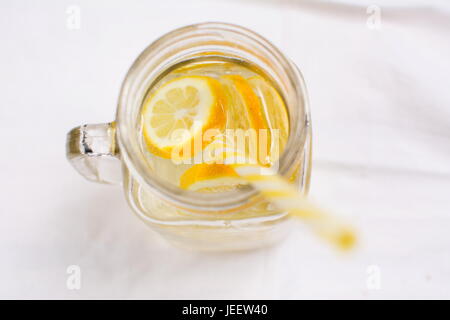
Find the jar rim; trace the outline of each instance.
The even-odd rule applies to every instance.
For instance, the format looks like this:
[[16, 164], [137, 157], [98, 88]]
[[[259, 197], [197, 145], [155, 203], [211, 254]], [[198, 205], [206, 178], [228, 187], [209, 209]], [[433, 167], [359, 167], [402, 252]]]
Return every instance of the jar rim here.
[[250, 187], [218, 194], [206, 194], [182, 189], [163, 180], [150, 172], [143, 160], [139, 155], [142, 151], [133, 132], [134, 128], [129, 108], [135, 86], [139, 83], [140, 72], [151, 59], [157, 59], [153, 56], [163, 49], [166, 49], [181, 39], [188, 39], [208, 32], [219, 36], [228, 35], [238, 35], [260, 47], [271, 59], [275, 59], [282, 68], [293, 90], [295, 96], [293, 100], [297, 103], [302, 102], [303, 112], [295, 120], [304, 120], [291, 123], [291, 128], [286, 146], [279, 160], [279, 173], [286, 176], [294, 165], [296, 160], [300, 158], [304, 148], [310, 128], [310, 118], [306, 87], [302, 76], [297, 67], [266, 39], [254, 32], [246, 28], [232, 24], [216, 22], [205, 22], [178, 28], [164, 35], [149, 45], [135, 60], [124, 79], [120, 93], [116, 117], [117, 125], [117, 137], [121, 156], [130, 174], [143, 186], [163, 199], [181, 208], [197, 212], [228, 211], [247, 206], [261, 198], [256, 190]]

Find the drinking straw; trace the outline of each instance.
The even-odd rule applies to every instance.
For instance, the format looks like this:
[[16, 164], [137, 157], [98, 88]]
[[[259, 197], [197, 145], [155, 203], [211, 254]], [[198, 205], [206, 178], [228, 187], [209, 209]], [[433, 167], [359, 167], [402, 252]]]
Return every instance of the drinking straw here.
[[331, 215], [314, 204], [302, 194], [298, 191], [296, 187], [284, 177], [280, 175], [271, 168], [262, 167], [254, 160], [252, 164], [246, 157], [244, 152], [240, 152], [229, 142], [225, 142], [222, 136], [216, 138], [203, 152], [204, 161], [211, 161], [219, 159], [234, 169], [237, 174], [256, 189], [268, 200], [272, 203], [279, 209], [284, 210], [294, 217], [298, 218], [311, 228], [314, 233], [340, 249], [348, 250], [354, 247], [356, 242], [356, 237], [353, 228], [335, 216]]

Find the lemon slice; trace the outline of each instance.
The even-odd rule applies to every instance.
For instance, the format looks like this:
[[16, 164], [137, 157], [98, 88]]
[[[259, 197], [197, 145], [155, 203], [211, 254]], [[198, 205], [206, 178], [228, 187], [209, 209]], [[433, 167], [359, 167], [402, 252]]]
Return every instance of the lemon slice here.
[[191, 167], [187, 170], [184, 173], [180, 178], [180, 188], [200, 192], [213, 192], [230, 191], [246, 184], [246, 182], [241, 178], [238, 175], [231, 167], [223, 164], [206, 164], [197, 164]]
[[240, 75], [223, 75], [221, 78], [226, 88], [226, 94], [229, 115], [229, 119], [232, 119], [228, 124], [230, 128], [249, 129], [249, 128], [258, 129], [268, 129], [260, 106], [260, 101], [247, 80]]
[[[202, 139], [202, 133], [209, 129], [223, 129], [226, 120], [221, 85], [216, 79], [204, 76], [183, 76], [169, 81], [157, 89], [146, 101], [143, 108], [143, 132], [146, 144], [150, 152], [164, 158], [191, 158], [194, 154], [194, 139]], [[203, 148], [209, 143], [205, 142], [201, 144]]]
[[[225, 94], [227, 106], [227, 128], [248, 130], [249, 129], [255, 130], [256, 136], [254, 139], [248, 139], [245, 152], [249, 154], [251, 149], [255, 150], [255, 146], [258, 153], [256, 156], [259, 164], [266, 166], [270, 165], [268, 162], [271, 142], [270, 141], [271, 137], [268, 125], [259, 98], [254, 91], [248, 80], [240, 75], [224, 75], [221, 79], [226, 89]], [[266, 142], [265, 146], [260, 142]], [[261, 150], [263, 146], [266, 150]], [[265, 137], [261, 137], [264, 133]]]
[[276, 89], [266, 80], [260, 76], [254, 76], [247, 79], [248, 82], [259, 99], [264, 116], [266, 122], [271, 134], [271, 149], [270, 156], [272, 162], [277, 160], [283, 151], [288, 139], [290, 127], [289, 126], [289, 119], [287, 109], [283, 100]]

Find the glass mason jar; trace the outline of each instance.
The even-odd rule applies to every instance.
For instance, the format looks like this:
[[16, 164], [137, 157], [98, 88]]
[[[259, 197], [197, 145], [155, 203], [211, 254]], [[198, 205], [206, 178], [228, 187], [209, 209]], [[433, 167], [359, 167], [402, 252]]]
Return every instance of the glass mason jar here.
[[274, 243], [286, 234], [289, 226], [287, 213], [275, 208], [250, 187], [224, 193], [206, 194], [181, 189], [159, 178], [147, 165], [140, 141], [139, 130], [140, 109], [147, 91], [168, 68], [199, 55], [217, 55], [236, 58], [256, 65], [271, 78], [281, 93], [289, 112], [290, 130], [288, 141], [278, 163], [279, 173], [294, 182], [305, 195], [308, 191], [311, 168], [311, 128], [306, 89], [302, 76], [296, 66], [268, 41], [252, 31], [239, 26], [221, 23], [202, 23], [177, 29], [163, 36], [148, 46], [134, 62], [125, 78], [121, 89], [115, 122], [106, 124], [84, 125], [69, 131], [67, 141], [67, 157], [80, 174], [92, 181], [114, 184], [123, 184], [125, 194], [130, 206], [139, 218], [172, 242], [180, 246], [204, 250], [234, 250], [255, 248]]

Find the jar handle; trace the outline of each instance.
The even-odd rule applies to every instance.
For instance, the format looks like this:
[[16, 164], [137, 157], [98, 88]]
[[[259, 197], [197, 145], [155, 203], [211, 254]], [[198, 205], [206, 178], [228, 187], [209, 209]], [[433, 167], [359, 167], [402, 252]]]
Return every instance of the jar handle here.
[[67, 134], [66, 151], [66, 155], [68, 160], [79, 173], [87, 179], [91, 181], [108, 184], [121, 184], [122, 178], [120, 167], [121, 163], [120, 158], [120, 154], [116, 142], [116, 133], [115, 122], [103, 124], [89, 124], [80, 126], [73, 129]]

